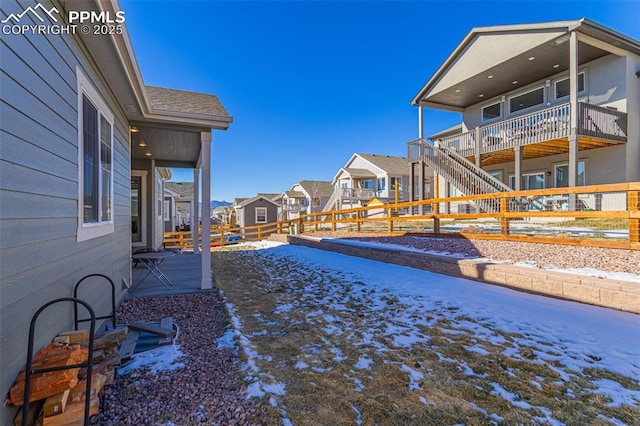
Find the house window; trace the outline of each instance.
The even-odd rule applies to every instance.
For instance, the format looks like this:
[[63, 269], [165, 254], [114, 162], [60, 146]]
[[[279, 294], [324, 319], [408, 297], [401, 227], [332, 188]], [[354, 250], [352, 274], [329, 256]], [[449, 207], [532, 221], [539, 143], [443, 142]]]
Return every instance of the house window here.
[[85, 75], [78, 68], [77, 72], [78, 98], [78, 148], [79, 204], [77, 242], [83, 241], [112, 233], [114, 232], [113, 215], [113, 126], [114, 119], [112, 114]]
[[544, 87], [540, 87], [529, 91], [509, 98], [509, 108], [510, 113], [516, 112], [539, 105], [544, 104]]
[[[570, 78], [568, 77], [560, 80], [557, 80], [554, 84], [554, 95], [556, 100], [570, 95]], [[585, 89], [585, 72], [578, 73], [578, 92], [583, 92]]]
[[362, 181], [361, 184], [361, 188], [368, 189], [372, 189], [372, 179], [367, 179], [369, 180]]
[[378, 190], [385, 190], [386, 188], [386, 178], [384, 177], [380, 178], [378, 178], [377, 181]]
[[482, 110], [482, 120], [483, 122], [488, 121], [501, 116], [501, 104], [502, 103], [498, 102], [497, 103], [483, 107]]
[[164, 221], [170, 221], [170, 204], [171, 206], [170, 200], [165, 200], [164, 203], [164, 211], [163, 209], [164, 217]]
[[[555, 166], [555, 187], [569, 187], [569, 164], [561, 164]], [[577, 186], [585, 186], [585, 161], [579, 161], [577, 165], [578, 176], [577, 177]]]
[[[521, 186], [520, 190], [526, 190], [545, 189], [545, 175], [543, 171], [539, 173], [533, 173], [523, 174], [521, 178]], [[515, 190], [515, 176], [512, 174], [509, 178], [509, 187]]]
[[267, 221], [267, 208], [265, 207], [256, 207], [255, 212], [255, 223], [266, 223]]
[[502, 172], [500, 171], [495, 171], [493, 172], [489, 172], [490, 175], [496, 179], [502, 182]]
[[400, 177], [391, 177], [390, 179], [391, 189], [394, 190], [395, 190], [397, 186], [398, 189], [401, 189], [402, 185], [402, 178]]
[[162, 219], [163, 216], [162, 201], [163, 203], [162, 179], [160, 175], [156, 170], [155, 179], [156, 213], [158, 219]]

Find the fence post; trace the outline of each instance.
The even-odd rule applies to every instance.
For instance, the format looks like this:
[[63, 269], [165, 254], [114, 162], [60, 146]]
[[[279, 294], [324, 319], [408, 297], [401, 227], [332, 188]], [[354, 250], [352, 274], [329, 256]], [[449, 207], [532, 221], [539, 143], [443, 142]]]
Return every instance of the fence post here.
[[393, 224], [392, 213], [392, 209], [390, 206], [387, 210], [388, 218], [388, 233], [392, 233], [393, 231]]
[[184, 235], [181, 231], [179, 234], [179, 243], [180, 249], [184, 249], [185, 247], [184, 239]]
[[356, 224], [356, 232], [360, 232], [360, 210], [356, 210], [355, 218]]
[[433, 216], [433, 233], [435, 234], [439, 234], [440, 232], [440, 220], [437, 216], [439, 213], [439, 205], [438, 203], [434, 203], [432, 204]]
[[501, 232], [503, 236], [509, 235], [509, 218], [504, 215], [509, 211], [509, 205], [507, 197], [502, 197], [500, 200], [501, 222]]
[[627, 208], [629, 212], [629, 243], [640, 243], [640, 191], [634, 190], [630, 188], [628, 192], [627, 199]]
[[298, 220], [299, 228], [299, 232], [300, 234], [304, 233], [304, 222], [302, 217], [299, 217]]
[[264, 227], [260, 226], [258, 228], [258, 241], [262, 240], [262, 232], [263, 228]]
[[332, 220], [332, 231], [336, 232], [336, 216], [334, 211], [333, 210], [331, 214]]

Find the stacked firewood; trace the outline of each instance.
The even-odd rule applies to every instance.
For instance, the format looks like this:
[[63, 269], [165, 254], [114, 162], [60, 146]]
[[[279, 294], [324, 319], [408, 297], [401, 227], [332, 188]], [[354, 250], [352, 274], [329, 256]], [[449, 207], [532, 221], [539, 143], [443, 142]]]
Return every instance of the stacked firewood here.
[[[28, 425], [57, 426], [80, 425], [84, 423], [86, 392], [87, 368], [70, 368], [63, 370], [32, 374], [29, 400]], [[115, 369], [120, 365], [119, 344], [127, 339], [128, 328], [124, 327], [102, 333], [93, 340], [92, 368], [90, 402], [90, 415], [98, 414], [99, 400], [105, 385], [113, 384]], [[87, 330], [61, 332], [53, 342], [42, 349], [33, 357], [32, 370], [40, 370], [53, 367], [68, 366], [86, 363], [89, 358], [89, 334]], [[22, 426], [26, 369], [23, 369], [17, 377], [6, 402], [20, 407], [13, 424]]]

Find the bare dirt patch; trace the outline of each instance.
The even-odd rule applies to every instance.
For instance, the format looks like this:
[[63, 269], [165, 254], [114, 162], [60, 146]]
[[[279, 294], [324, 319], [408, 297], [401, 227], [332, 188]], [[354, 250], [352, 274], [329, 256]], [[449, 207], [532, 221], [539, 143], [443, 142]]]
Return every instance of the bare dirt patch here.
[[[212, 253], [215, 281], [234, 317], [245, 351], [247, 380], [264, 395], [276, 416], [280, 416], [298, 425], [336, 424], [533, 424], [632, 424], [640, 419], [640, 408], [632, 401], [640, 399], [640, 384], [637, 379], [598, 368], [598, 353], [572, 353], [557, 339], [546, 337], [545, 324], [540, 324], [535, 333], [526, 335], [506, 331], [490, 318], [467, 317], [454, 306], [434, 300], [410, 300], [378, 286], [374, 286], [339, 268], [304, 264], [287, 250], [270, 250], [219, 252]], [[615, 401], [598, 391], [603, 380], [631, 395], [626, 402]], [[592, 369], [575, 367], [594, 364]]]

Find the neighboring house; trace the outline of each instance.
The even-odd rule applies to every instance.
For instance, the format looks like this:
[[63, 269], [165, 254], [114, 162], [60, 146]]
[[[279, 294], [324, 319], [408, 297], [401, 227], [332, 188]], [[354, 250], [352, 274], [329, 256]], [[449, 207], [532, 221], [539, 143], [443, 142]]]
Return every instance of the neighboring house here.
[[[494, 192], [640, 181], [640, 45], [638, 41], [588, 20], [582, 20], [475, 28], [469, 33], [412, 100], [412, 104], [421, 108], [431, 108], [462, 113], [462, 123], [429, 138], [408, 142], [410, 167], [429, 166], [438, 173], [440, 196], [470, 195]], [[583, 207], [599, 208], [594, 199], [584, 201]], [[422, 117], [419, 121], [419, 135], [423, 136]], [[424, 193], [418, 198], [428, 198]]]
[[[0, 394], [6, 395], [26, 361], [29, 326], [32, 317], [41, 306], [57, 298], [72, 296], [75, 283], [88, 274], [103, 273], [116, 283], [116, 297], [119, 301], [131, 285], [131, 259], [134, 217], [138, 219], [137, 235], [146, 246], [161, 248], [164, 229], [163, 210], [163, 181], [168, 167], [181, 167], [202, 170], [203, 205], [209, 206], [211, 130], [226, 130], [232, 120], [216, 96], [148, 86], [143, 83], [127, 30], [123, 28], [122, 34], [100, 35], [60, 32], [38, 32], [34, 34], [3, 34], [0, 43], [2, 62], [0, 105], [2, 148], [0, 152], [0, 349], [1, 369]], [[34, 347], [40, 349], [61, 331], [72, 329], [73, 306], [65, 302], [47, 310], [40, 316]], [[118, 1], [43, 1], [39, 3], [57, 17], [56, 22], [65, 22], [68, 10], [98, 12], [114, 16], [119, 10]], [[89, 285], [79, 296], [91, 305], [99, 316], [109, 311], [110, 293], [108, 286]], [[2, 1], [0, 20], [6, 20], [9, 15], [20, 16], [20, 25], [53, 25], [47, 16], [44, 23], [23, 8], [24, 2]], [[209, 244], [204, 242], [202, 259], [202, 288], [211, 288]], [[0, 410], [0, 425], [12, 424], [16, 408], [4, 405]], [[205, 206], [206, 222], [209, 217], [209, 208]]]
[[172, 232], [178, 230], [177, 221], [178, 216], [176, 206], [176, 200], [180, 195], [164, 187], [164, 204], [163, 208], [164, 228], [164, 232]]
[[215, 219], [217, 223], [222, 225], [226, 225], [231, 223], [231, 219], [233, 208], [229, 205], [222, 205], [217, 207], [212, 210], [212, 219]]
[[194, 184], [191, 182], [165, 182], [165, 188], [179, 195], [175, 200], [175, 207], [176, 211], [175, 226], [179, 226], [179, 230], [189, 230], [192, 223], [192, 219], [196, 210], [194, 207], [195, 200], [194, 195]]
[[396, 198], [399, 202], [408, 199], [407, 188], [409, 181], [409, 169], [407, 165], [407, 159], [403, 157], [370, 154], [354, 153], [344, 166], [339, 169], [332, 182], [333, 194], [324, 207], [324, 211], [364, 206], [369, 201], [376, 198], [385, 202], [395, 202]]
[[332, 183], [327, 181], [320, 181], [304, 180], [295, 184], [287, 191], [282, 194], [281, 199], [281, 210], [283, 219], [292, 219], [300, 217], [301, 214], [306, 214], [323, 211], [327, 201], [331, 198], [334, 188]]
[[278, 209], [279, 205], [271, 199], [276, 194], [259, 194], [252, 198], [242, 199], [236, 198], [233, 207], [235, 211], [236, 223], [236, 227], [248, 227], [256, 225], [261, 225], [269, 223], [277, 222], [278, 218]]

